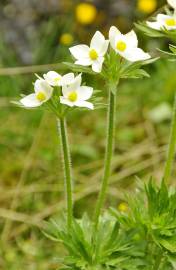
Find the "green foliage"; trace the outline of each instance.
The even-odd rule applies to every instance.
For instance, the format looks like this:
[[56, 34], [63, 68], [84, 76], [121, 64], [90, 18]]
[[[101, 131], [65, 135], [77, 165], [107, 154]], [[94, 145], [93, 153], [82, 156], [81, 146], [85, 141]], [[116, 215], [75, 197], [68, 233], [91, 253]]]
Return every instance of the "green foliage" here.
[[[174, 190], [169, 191], [163, 180], [160, 189], [151, 181], [145, 186], [145, 190], [138, 190], [136, 196], [128, 196], [127, 198], [129, 209], [127, 213], [121, 213], [113, 209], [110, 210], [113, 216], [115, 216], [120, 223], [123, 230], [136, 232], [134, 239], [136, 246], [140, 244], [141, 245], [141, 249], [145, 255], [143, 259], [148, 265], [154, 265], [155, 259], [156, 261], [158, 257], [160, 261], [160, 268], [153, 268], [156, 269], [176, 269], [171, 267], [171, 263], [173, 266], [175, 265], [176, 251], [176, 191]], [[150, 249], [150, 253], [148, 252]], [[167, 268], [165, 268], [167, 264]]]
[[68, 232], [66, 228], [66, 222], [65, 218], [55, 220], [51, 220], [51, 223], [48, 223], [48, 227], [45, 233], [51, 240], [57, 241], [62, 243], [65, 247], [68, 253], [62, 261], [61, 259], [62, 264], [68, 268], [62, 268], [65, 269], [125, 269], [137, 269], [137, 265], [141, 265], [143, 264], [140, 259], [136, 258], [136, 255], [140, 255], [140, 251], [135, 250], [135, 248], [132, 249], [132, 241], [133, 233], [129, 232], [124, 232], [120, 230], [119, 222], [114, 218], [108, 214], [104, 214], [101, 218], [98, 229], [96, 234], [94, 230], [94, 225], [87, 215], [84, 215], [82, 219], [78, 220], [74, 219], [71, 230]]

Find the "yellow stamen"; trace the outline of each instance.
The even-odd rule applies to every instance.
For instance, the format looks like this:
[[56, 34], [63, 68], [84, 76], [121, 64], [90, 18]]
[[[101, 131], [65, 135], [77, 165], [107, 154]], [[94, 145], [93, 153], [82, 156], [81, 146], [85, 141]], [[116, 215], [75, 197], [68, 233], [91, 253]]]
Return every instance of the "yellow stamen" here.
[[36, 96], [37, 99], [41, 102], [45, 100], [46, 99], [46, 95], [42, 92], [38, 92]]
[[60, 77], [56, 77], [55, 79], [54, 77], [54, 82], [56, 83], [60, 81]]
[[170, 19], [166, 19], [165, 22], [167, 26], [176, 26], [176, 19], [172, 18], [168, 18]]
[[123, 41], [118, 41], [116, 45], [117, 50], [122, 51], [120, 52], [124, 52], [125, 51], [127, 46], [125, 42]]
[[74, 102], [77, 100], [77, 95], [76, 91], [72, 91], [74, 92], [70, 92], [68, 96], [69, 101]]
[[89, 57], [90, 55], [91, 60], [96, 60], [98, 58], [98, 54], [95, 49], [91, 49], [89, 52]]

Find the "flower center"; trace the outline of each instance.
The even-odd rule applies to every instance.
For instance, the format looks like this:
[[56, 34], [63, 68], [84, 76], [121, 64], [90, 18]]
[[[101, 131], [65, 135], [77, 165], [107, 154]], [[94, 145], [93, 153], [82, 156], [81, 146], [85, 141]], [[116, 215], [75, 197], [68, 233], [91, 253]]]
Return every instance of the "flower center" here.
[[36, 96], [37, 99], [41, 102], [45, 100], [46, 99], [46, 95], [42, 92], [38, 92]]
[[68, 96], [68, 100], [72, 102], [75, 102], [77, 99], [77, 95], [76, 91], [72, 91], [74, 92], [70, 92]]
[[165, 22], [167, 26], [176, 26], [176, 19], [172, 18], [168, 19], [166, 19]]
[[89, 57], [90, 55], [91, 60], [96, 60], [98, 58], [98, 54], [95, 49], [91, 49], [89, 52]]
[[120, 52], [124, 52], [125, 51], [127, 46], [125, 42], [123, 41], [118, 41], [116, 45], [117, 50], [122, 51]]
[[60, 77], [56, 77], [55, 79], [54, 77], [54, 82], [56, 83], [60, 81]]

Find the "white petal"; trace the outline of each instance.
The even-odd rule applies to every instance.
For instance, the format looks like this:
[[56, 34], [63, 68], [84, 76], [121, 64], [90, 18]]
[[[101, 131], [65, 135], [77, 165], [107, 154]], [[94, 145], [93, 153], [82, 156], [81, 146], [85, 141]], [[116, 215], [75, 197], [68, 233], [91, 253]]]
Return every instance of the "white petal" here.
[[78, 101], [74, 103], [74, 105], [80, 107], [84, 107], [88, 108], [92, 110], [94, 109], [94, 105], [90, 102], [84, 101]]
[[74, 46], [70, 48], [69, 49], [72, 55], [77, 59], [85, 58], [88, 57], [89, 53], [89, 47], [86, 45], [77, 45], [75, 46]]
[[62, 77], [61, 75], [54, 71], [49, 71], [48, 73], [43, 75], [44, 78], [48, 83], [49, 84], [53, 86], [57, 86], [59, 81]]
[[116, 37], [119, 35], [121, 35], [120, 31], [114, 26], [112, 26], [109, 31], [109, 37], [110, 43], [113, 49], [116, 49], [116, 43], [115, 40], [116, 42]]
[[64, 85], [62, 88], [62, 93], [65, 98], [67, 98], [68, 94], [73, 91], [72, 87]]
[[71, 107], [75, 106], [73, 105], [75, 104], [64, 97], [60, 96], [60, 103], [67, 105]]
[[146, 22], [149, 27], [156, 30], [161, 30], [162, 26], [161, 23], [157, 22], [152, 22], [148, 21]]
[[87, 100], [92, 96], [93, 92], [93, 88], [91, 87], [86, 86], [82, 86], [77, 89], [78, 99], [83, 100]]
[[79, 75], [75, 77], [74, 81], [70, 84], [70, 89], [71, 87], [73, 91], [75, 91], [80, 87], [82, 79], [82, 74], [79, 74]]
[[90, 66], [92, 64], [92, 60], [89, 58], [82, 58], [78, 60], [75, 62], [75, 64], [85, 66]]
[[169, 5], [175, 9], [176, 9], [176, 0], [167, 0]]
[[97, 31], [96, 32], [92, 38], [90, 45], [90, 48], [94, 49], [98, 52], [100, 52], [102, 49], [104, 45], [105, 39], [101, 32]]
[[59, 86], [68, 85], [72, 83], [74, 79], [74, 73], [70, 73], [66, 74], [63, 76], [62, 77], [58, 84]]
[[145, 53], [142, 49], [138, 48], [134, 48], [133, 50], [130, 49], [126, 51], [126, 53], [124, 55], [125, 58], [129, 61], [133, 62], [146, 60], [151, 58], [151, 56], [147, 53]]
[[51, 97], [53, 92], [53, 88], [48, 84], [48, 82], [43, 79], [39, 79], [35, 81], [34, 87], [35, 93], [42, 92], [44, 92], [47, 98], [47, 100]]
[[100, 56], [104, 56], [106, 53], [108, 49], [109, 44], [109, 40], [105, 40], [105, 41], [100, 51]]
[[157, 21], [160, 22], [164, 22], [165, 24], [165, 20], [168, 19], [173, 18], [171, 16], [163, 14], [158, 14], [157, 17]]
[[99, 57], [97, 60], [92, 63], [92, 70], [95, 72], [100, 73], [102, 69], [102, 65], [104, 61], [104, 57]]
[[29, 95], [28, 95], [21, 99], [20, 101], [25, 107], [30, 108], [37, 107], [41, 105], [42, 105], [42, 101], [41, 103], [40, 101], [36, 99], [36, 95], [35, 94], [31, 94]]
[[127, 44], [129, 44], [130, 47], [137, 47], [138, 45], [138, 41], [136, 33], [132, 30], [133, 31], [131, 31], [125, 35], [126, 40]]
[[64, 97], [67, 98], [67, 97], [70, 92], [77, 91], [78, 88], [80, 87], [82, 78], [81, 79], [81, 74], [79, 74], [79, 75], [75, 77], [75, 78], [72, 82], [72, 83], [67, 86], [65, 84], [62, 88], [62, 92]]
[[168, 30], [172, 30], [176, 29], [176, 25], [172, 26], [167, 25], [166, 20], [168, 19], [172, 19], [176, 20], [176, 16], [175, 15], [171, 16], [163, 14], [158, 14], [157, 19], [158, 21], [161, 25], [161, 27], [164, 27]]

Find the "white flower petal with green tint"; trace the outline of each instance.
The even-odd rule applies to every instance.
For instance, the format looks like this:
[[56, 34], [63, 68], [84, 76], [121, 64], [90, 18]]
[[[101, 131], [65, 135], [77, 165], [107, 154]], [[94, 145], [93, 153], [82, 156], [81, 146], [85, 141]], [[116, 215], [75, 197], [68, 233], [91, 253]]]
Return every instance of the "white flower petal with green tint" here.
[[98, 73], [101, 72], [102, 66], [104, 61], [104, 57], [100, 57], [100, 58], [93, 62], [92, 67], [92, 69], [93, 71]]
[[163, 26], [158, 22], [152, 22], [148, 21], [146, 22], [149, 27], [156, 30], [161, 30], [161, 29]]
[[151, 58], [151, 56], [147, 53], [145, 53], [142, 49], [138, 48], [138, 40], [136, 34], [133, 30], [128, 33], [125, 35], [121, 34], [119, 30], [114, 26], [110, 27], [109, 36], [111, 46], [116, 52], [118, 54], [129, 61], [133, 62], [146, 60], [147, 59]]
[[71, 107], [75, 106], [80, 107], [86, 107], [90, 109], [93, 109], [93, 104], [89, 102], [85, 101], [87, 100], [92, 96], [93, 92], [93, 88], [86, 86], [81, 86], [81, 82], [82, 78], [80, 73], [79, 75], [75, 77], [75, 78], [71, 84], [67, 86], [66, 85], [62, 87], [62, 92], [63, 96], [60, 97], [60, 103], [64, 104]]
[[87, 100], [91, 97], [93, 93], [93, 89], [92, 87], [84, 86], [80, 86], [77, 90], [78, 95], [80, 99], [85, 100]]
[[156, 22], [153, 22], [147, 21], [147, 25], [152, 28], [156, 30], [160, 30], [164, 29], [171, 30], [176, 30], [176, 14], [171, 15], [159, 14], [158, 14], [156, 18]]
[[75, 60], [75, 64], [85, 66], [90, 66], [92, 64], [92, 60], [91, 59], [87, 57], [88, 58], [83, 58], [76, 61]]
[[105, 39], [101, 32], [97, 31], [92, 38], [90, 45], [90, 47], [89, 47], [86, 45], [79, 45], [71, 47], [70, 50], [71, 53], [74, 57], [76, 59], [75, 64], [85, 66], [92, 66], [93, 71], [97, 72], [97, 73], [101, 72], [102, 68], [102, 65], [104, 61], [104, 57], [103, 57], [106, 53], [108, 49], [109, 41]]
[[133, 31], [128, 32], [130, 33], [125, 34], [125, 38], [128, 45], [130, 43], [131, 48], [132, 47], [136, 47], [134, 48], [138, 47], [138, 41], [136, 33], [132, 30]]
[[60, 103], [67, 105], [71, 107], [75, 106], [74, 102], [69, 101], [68, 99], [62, 96], [60, 98]]
[[176, 9], [176, 0], [167, 0], [169, 5], [173, 8]]
[[46, 101], [51, 97], [53, 92], [53, 88], [50, 86], [48, 82], [43, 79], [38, 79], [34, 84], [34, 90], [37, 95], [39, 92], [43, 92], [46, 96]]
[[100, 56], [104, 56], [104, 55], [106, 52], [108, 48], [109, 41], [107, 40], [105, 40], [104, 36], [100, 33], [102, 32], [97, 31], [96, 32], [93, 37], [90, 44], [90, 49], [95, 49], [98, 53]]
[[116, 42], [116, 38], [119, 34], [121, 37], [121, 33], [115, 26], [111, 26], [109, 33], [109, 37], [110, 43], [113, 49], [115, 50], [116, 49], [116, 45], [115, 40]]
[[74, 75], [73, 73], [69, 73], [62, 76], [56, 72], [54, 71], [49, 71], [48, 73], [43, 75], [44, 78], [47, 83], [52, 86], [61, 86], [70, 84], [74, 79]]
[[22, 105], [28, 108], [32, 108], [40, 106], [42, 103], [36, 98], [36, 94], [31, 94], [29, 95], [28, 95], [21, 99], [20, 101]]
[[94, 109], [94, 106], [91, 102], [83, 101], [80, 100], [80, 101], [75, 102], [75, 106], [88, 108], [92, 110]]
[[69, 49], [71, 53], [74, 57], [74, 58], [78, 59], [83, 58], [88, 58], [89, 51], [89, 47], [86, 45], [77, 45], [75, 46], [74, 46], [70, 48]]
[[59, 82], [59, 86], [68, 85], [72, 83], [74, 79], [74, 73], [69, 73], [64, 75], [63, 75], [60, 81]]
[[43, 75], [44, 78], [48, 83], [49, 84], [52, 86], [58, 86], [60, 79], [61, 81], [62, 76], [56, 72], [54, 71], [49, 71], [48, 73]]
[[35, 83], [34, 84], [34, 93], [27, 96], [21, 99], [20, 101], [22, 104], [24, 106], [29, 108], [41, 106], [44, 102], [48, 101], [51, 97], [53, 92], [53, 88], [48, 84], [48, 82], [43, 79], [37, 79]]
[[143, 61], [151, 58], [151, 56], [147, 53], [145, 53], [142, 49], [138, 48], [134, 48], [133, 50], [130, 50], [126, 52], [126, 56], [125, 54], [127, 60], [133, 62], [139, 61]]

